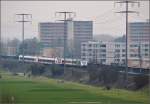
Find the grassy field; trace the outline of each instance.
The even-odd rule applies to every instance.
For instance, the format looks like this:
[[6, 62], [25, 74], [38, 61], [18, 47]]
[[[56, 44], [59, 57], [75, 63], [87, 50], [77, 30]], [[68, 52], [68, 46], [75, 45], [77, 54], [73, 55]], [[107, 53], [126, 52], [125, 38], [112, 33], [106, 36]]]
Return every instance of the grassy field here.
[[149, 102], [149, 96], [147, 92], [143, 91], [139, 91], [135, 92], [123, 90], [113, 89], [108, 91], [103, 88], [94, 87], [90, 86], [69, 82], [60, 83], [58, 80], [43, 78], [45, 77], [27, 78], [23, 77], [15, 76], [12, 75], [7, 73], [1, 72], [2, 77], [0, 80], [0, 104], [148, 104]]

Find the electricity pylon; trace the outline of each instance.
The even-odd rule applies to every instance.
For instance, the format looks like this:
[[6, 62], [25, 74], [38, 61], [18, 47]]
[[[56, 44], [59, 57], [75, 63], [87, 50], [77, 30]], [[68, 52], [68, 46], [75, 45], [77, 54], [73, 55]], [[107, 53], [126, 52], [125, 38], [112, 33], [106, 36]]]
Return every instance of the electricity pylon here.
[[120, 11], [115, 13], [122, 13], [126, 14], [126, 53], [125, 66], [125, 84], [127, 88], [128, 80], [128, 23], [129, 13], [135, 13], [139, 14], [139, 12], [135, 11], [130, 11], [129, 9], [129, 5], [130, 3], [133, 7], [135, 3], [138, 4], [138, 8], [140, 6], [140, 2], [133, 1], [129, 0], [125, 0], [123, 1], [119, 1], [114, 3], [125, 4], [126, 8], [126, 10], [124, 11]]
[[31, 17], [29, 18], [32, 18], [32, 14], [15, 14], [22, 17], [22, 20], [18, 21], [15, 22], [19, 22], [22, 23], [22, 58], [24, 64], [24, 23], [30, 22], [32, 21], [26, 20], [24, 19], [29, 16]]

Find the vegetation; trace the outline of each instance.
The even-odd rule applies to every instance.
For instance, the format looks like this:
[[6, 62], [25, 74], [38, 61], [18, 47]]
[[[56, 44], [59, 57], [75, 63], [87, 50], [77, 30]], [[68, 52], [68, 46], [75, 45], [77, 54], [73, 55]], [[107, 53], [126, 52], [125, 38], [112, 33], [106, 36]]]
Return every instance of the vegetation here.
[[22, 43], [20, 43], [19, 48], [19, 54], [23, 54], [22, 53], [24, 47], [24, 54], [27, 55], [38, 55], [40, 52], [41, 46], [42, 48], [41, 43], [36, 39], [38, 38], [34, 38], [30, 39], [26, 39], [24, 40], [24, 44]]
[[60, 80], [56, 80], [50, 79], [43, 77], [31, 77], [29, 78], [21, 76], [14, 76], [10, 73], [0, 72], [3, 76], [0, 80], [0, 104], [89, 104], [87, 103], [94, 104], [148, 104], [149, 100], [149, 94], [145, 93], [146, 88], [141, 91], [134, 92], [132, 91], [120, 90], [116, 89], [106, 90], [103, 88], [94, 87], [86, 85], [79, 84], [70, 82], [66, 82], [62, 81], [64, 83], [59, 83], [61, 82]]
[[136, 77], [135, 75], [134, 80], [136, 88], [137, 89], [139, 89], [145, 86], [146, 85], [148, 85], [150, 77], [148, 76], [141, 76], [143, 75], [137, 77], [137, 75]]

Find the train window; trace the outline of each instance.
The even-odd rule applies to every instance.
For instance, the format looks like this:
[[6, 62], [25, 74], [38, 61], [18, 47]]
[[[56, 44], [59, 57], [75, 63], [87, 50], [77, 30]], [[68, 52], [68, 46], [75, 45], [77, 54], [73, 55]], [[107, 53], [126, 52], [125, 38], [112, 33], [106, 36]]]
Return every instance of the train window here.
[[44, 62], [55, 63], [55, 61], [53, 60], [51, 60], [39, 59], [39, 62]]
[[[34, 61], [34, 59], [33, 58], [24, 58], [26, 60]], [[23, 58], [22, 58], [23, 59]]]

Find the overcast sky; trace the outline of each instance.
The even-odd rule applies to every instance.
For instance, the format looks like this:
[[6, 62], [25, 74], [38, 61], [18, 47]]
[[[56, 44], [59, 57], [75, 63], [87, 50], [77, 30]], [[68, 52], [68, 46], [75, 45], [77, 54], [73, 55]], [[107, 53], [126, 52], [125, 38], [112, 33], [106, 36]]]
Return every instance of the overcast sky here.
[[[116, 14], [115, 12], [125, 9], [125, 5], [120, 6], [122, 5], [116, 4], [114, 7], [114, 2], [110, 1], [105, 2], [103, 1], [2, 1], [1, 6], [1, 21], [2, 37], [6, 39], [7, 38], [11, 39], [13, 38], [17, 38], [21, 39], [21, 24], [19, 23], [14, 22], [16, 21], [22, 19], [14, 15], [20, 13], [28, 13], [32, 14], [32, 24], [30, 23], [26, 23], [25, 26], [25, 38], [39, 37], [38, 36], [38, 23], [40, 22], [44, 22], [57, 21], [55, 20], [62, 18], [60, 17], [55, 17], [55, 12], [58, 11], [71, 11], [76, 12], [76, 16], [73, 20], [92, 20], [94, 27], [94, 31], [93, 29], [94, 34], [109, 34], [113, 36], [122, 36], [125, 32], [125, 15], [121, 14]], [[130, 14], [130, 20], [131, 22], [136, 21], [147, 21], [145, 20], [149, 18], [149, 5], [148, 1], [140, 1], [141, 5], [139, 9], [136, 4], [133, 8], [130, 4], [130, 10], [134, 10], [140, 12], [140, 15], [134, 14]]]

